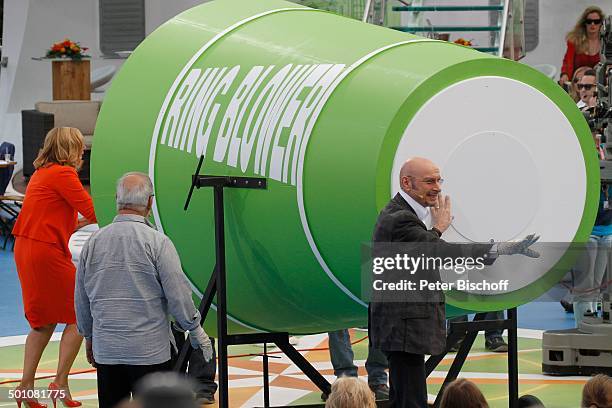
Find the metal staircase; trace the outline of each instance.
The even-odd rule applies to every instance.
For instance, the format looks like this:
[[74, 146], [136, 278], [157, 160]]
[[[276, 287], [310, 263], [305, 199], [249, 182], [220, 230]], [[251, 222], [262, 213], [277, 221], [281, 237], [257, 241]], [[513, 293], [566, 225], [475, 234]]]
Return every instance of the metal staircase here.
[[[443, 38], [443, 34], [458, 33], [491, 33], [487, 38], [473, 48], [479, 51], [519, 60], [520, 56], [504, 55], [504, 50], [513, 49], [505, 40], [512, 41], [512, 30], [515, 26], [512, 19], [513, 9], [513, 0], [501, 0], [492, 4], [485, 5], [457, 4], [437, 4], [440, 0], [396, 0], [392, 6], [388, 8], [390, 0], [367, 0], [363, 21], [386, 26], [397, 30], [435, 38]], [[431, 21], [441, 20], [447, 22], [455, 17], [462, 17], [464, 21], [488, 21], [488, 24], [432, 24]], [[388, 9], [395, 13], [400, 12], [400, 25], [389, 24], [391, 14]]]

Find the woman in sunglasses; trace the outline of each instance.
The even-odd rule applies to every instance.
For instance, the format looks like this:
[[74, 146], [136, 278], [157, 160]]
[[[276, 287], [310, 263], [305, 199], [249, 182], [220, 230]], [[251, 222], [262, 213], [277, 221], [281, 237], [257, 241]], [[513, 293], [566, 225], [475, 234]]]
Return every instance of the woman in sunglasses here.
[[566, 37], [567, 43], [567, 49], [563, 61], [563, 65], [561, 71], [560, 84], [563, 85], [572, 77], [575, 69], [582, 66], [594, 67], [600, 60], [600, 30], [605, 16], [603, 12], [599, 7], [592, 6], [585, 9], [575, 26], [573, 30], [568, 33]]
[[597, 96], [596, 73], [595, 69], [588, 69], [583, 75], [577, 84], [577, 88], [580, 100], [577, 103], [577, 107], [580, 109], [591, 108], [595, 106], [597, 102]]
[[581, 66], [576, 68], [574, 72], [571, 84], [568, 91], [570, 95], [574, 100], [576, 102], [580, 101], [581, 99], [578, 88], [578, 84], [581, 80], [585, 72], [593, 68], [586, 66]]

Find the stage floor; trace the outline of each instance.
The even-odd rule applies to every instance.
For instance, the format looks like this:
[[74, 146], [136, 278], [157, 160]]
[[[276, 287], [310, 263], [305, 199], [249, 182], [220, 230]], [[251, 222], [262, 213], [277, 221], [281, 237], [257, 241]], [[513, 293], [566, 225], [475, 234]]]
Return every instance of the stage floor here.
[[[588, 377], [550, 377], [541, 374], [541, 335], [543, 330], [568, 328], [573, 326], [573, 315], [564, 313], [558, 303], [541, 302], [524, 305], [519, 309], [519, 346], [520, 394], [532, 394], [538, 396], [548, 408], [578, 407], [582, 388]], [[12, 388], [21, 374], [24, 340], [29, 328], [23, 316], [19, 286], [11, 252], [0, 250], [0, 311], [2, 318], [0, 325], [0, 387]], [[484, 339], [481, 334], [477, 339], [460, 376], [471, 379], [481, 388], [491, 407], [507, 407], [507, 362], [505, 353], [489, 353], [484, 348]], [[280, 359], [271, 359], [270, 366], [271, 401], [273, 406], [321, 403], [320, 393], [299, 370], [282, 354]], [[230, 401], [232, 407], [243, 407], [263, 406], [261, 357], [237, 357], [230, 359]], [[83, 402], [83, 407], [97, 407], [96, 382], [95, 371], [87, 364], [83, 348], [73, 368], [71, 383], [73, 395]], [[304, 351], [306, 358], [332, 382], [334, 378], [327, 348], [327, 336], [322, 334], [299, 337], [297, 348]], [[353, 330], [351, 333], [356, 363], [361, 377], [367, 379], [364, 364], [367, 352], [367, 341], [365, 331]], [[38, 377], [52, 376], [57, 363], [59, 333], [57, 333], [42, 357]], [[428, 379], [428, 390], [433, 398], [452, 362], [453, 355], [449, 355]], [[263, 352], [259, 346], [232, 346], [229, 351], [230, 355], [236, 356]], [[36, 387], [46, 386], [50, 380], [41, 378]], [[0, 400], [0, 406], [14, 406], [14, 402]]]

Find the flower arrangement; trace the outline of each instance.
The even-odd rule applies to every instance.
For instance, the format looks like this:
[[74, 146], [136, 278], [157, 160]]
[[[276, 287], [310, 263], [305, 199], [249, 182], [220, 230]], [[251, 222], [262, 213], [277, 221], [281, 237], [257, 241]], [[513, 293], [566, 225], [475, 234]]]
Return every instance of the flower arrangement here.
[[80, 43], [71, 41], [71, 40], [67, 38], [62, 41], [54, 43], [51, 47], [46, 53], [46, 58], [67, 58], [75, 60], [80, 60], [83, 58], [87, 58], [90, 56], [82, 53], [89, 49], [86, 47], [81, 47]]
[[459, 38], [455, 40], [454, 39], [454, 43], [461, 45], [470, 47], [474, 45], [473, 44], [471, 40], [467, 40], [463, 38]]

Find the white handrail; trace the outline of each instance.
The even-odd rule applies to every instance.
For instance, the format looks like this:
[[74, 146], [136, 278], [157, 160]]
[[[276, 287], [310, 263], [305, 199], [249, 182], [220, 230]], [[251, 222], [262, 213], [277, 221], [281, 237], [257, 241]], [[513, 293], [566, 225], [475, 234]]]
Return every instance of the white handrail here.
[[367, 0], [366, 3], [364, 11], [364, 13], [362, 21], [367, 23], [369, 18], [370, 12], [373, 2], [373, 0]]
[[[504, 7], [502, 15], [502, 22], [499, 37], [499, 42], [498, 47], [499, 45], [498, 56], [503, 57], [505, 42], [506, 32], [508, 21], [509, 10], [510, 0], [504, 0]], [[510, 51], [513, 52], [513, 50]]]

